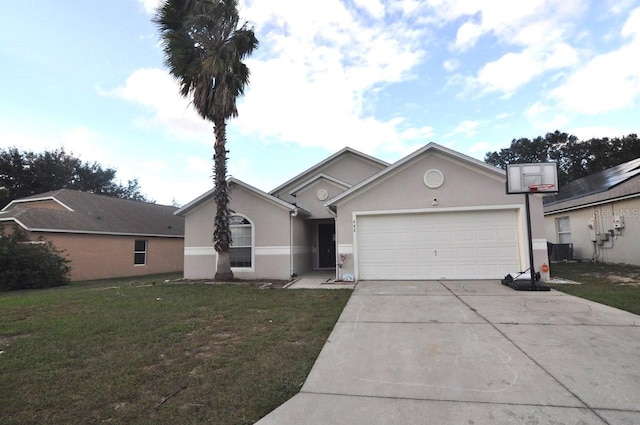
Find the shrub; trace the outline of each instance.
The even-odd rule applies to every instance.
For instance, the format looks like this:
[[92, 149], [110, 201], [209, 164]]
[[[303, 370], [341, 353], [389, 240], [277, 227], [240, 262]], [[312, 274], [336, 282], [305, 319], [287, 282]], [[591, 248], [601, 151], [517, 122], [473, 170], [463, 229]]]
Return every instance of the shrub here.
[[64, 285], [69, 283], [70, 266], [68, 266], [69, 260], [62, 256], [62, 252], [57, 250], [51, 242], [21, 243], [12, 237], [0, 237], [0, 291], [22, 289], [45, 288]]

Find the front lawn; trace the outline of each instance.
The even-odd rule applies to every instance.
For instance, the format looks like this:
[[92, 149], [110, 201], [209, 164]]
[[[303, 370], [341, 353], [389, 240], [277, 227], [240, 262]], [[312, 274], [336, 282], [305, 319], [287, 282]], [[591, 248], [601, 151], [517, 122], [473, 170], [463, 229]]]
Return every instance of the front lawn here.
[[553, 288], [574, 295], [608, 305], [640, 315], [640, 267], [634, 266], [584, 262], [580, 263], [553, 263], [550, 267], [551, 278], [559, 277], [582, 283], [580, 285], [568, 284], [549, 284]]
[[165, 283], [165, 279], [177, 276], [154, 276], [132, 282], [128, 279], [71, 284], [61, 288], [0, 293], [0, 424], [143, 424], [251, 424], [298, 392], [352, 291], [260, 289], [250, 285], [218, 285]]

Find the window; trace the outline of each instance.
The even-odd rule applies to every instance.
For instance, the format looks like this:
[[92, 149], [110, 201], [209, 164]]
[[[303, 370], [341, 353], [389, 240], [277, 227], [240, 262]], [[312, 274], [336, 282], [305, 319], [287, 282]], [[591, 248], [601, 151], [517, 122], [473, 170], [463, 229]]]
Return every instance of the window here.
[[146, 265], [147, 249], [147, 240], [135, 240], [134, 249], [134, 265]]
[[232, 268], [252, 268], [252, 226], [248, 219], [235, 215], [230, 217], [230, 227], [232, 242], [230, 249], [230, 262]]
[[564, 244], [565, 243], [572, 243], [570, 225], [570, 217], [561, 217], [556, 220], [558, 243]]

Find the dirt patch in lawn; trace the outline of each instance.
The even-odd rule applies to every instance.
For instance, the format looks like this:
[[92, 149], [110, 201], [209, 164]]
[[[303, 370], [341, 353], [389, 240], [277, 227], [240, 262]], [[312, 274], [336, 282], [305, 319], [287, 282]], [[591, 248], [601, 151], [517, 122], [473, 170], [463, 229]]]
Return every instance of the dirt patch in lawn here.
[[16, 340], [28, 337], [32, 335], [27, 333], [27, 334], [5, 335], [0, 335], [0, 348], [2, 347], [6, 347], [12, 345]]
[[640, 281], [636, 275], [622, 276], [614, 274], [609, 274], [606, 278], [613, 284], [625, 285], [636, 286], [640, 286]]

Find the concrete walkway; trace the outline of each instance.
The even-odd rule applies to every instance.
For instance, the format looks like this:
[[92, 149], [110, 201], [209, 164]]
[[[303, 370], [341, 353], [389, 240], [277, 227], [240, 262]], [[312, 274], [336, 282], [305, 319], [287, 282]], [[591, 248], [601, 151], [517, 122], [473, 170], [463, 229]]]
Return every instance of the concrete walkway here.
[[314, 271], [312, 272], [308, 272], [304, 274], [285, 287], [289, 289], [352, 289], [355, 287], [355, 283], [351, 282], [335, 282], [335, 271]]
[[511, 424], [640, 425], [640, 316], [553, 291], [544, 293], [516, 292], [496, 281], [431, 281], [427, 282], [361, 282], [357, 286], [299, 394], [259, 421], [259, 425], [401, 424], [468, 425]]

